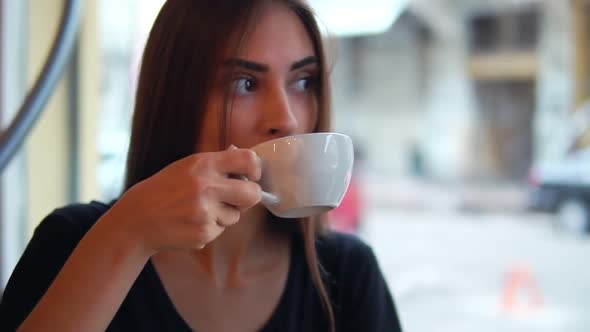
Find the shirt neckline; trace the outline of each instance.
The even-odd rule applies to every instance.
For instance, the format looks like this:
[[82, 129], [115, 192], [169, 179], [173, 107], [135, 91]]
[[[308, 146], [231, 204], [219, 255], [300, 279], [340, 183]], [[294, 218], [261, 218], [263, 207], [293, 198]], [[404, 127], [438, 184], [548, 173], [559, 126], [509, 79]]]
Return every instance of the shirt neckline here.
[[[299, 243], [296, 238], [296, 236], [291, 236], [290, 258], [288, 273], [286, 282], [278, 303], [270, 317], [260, 330], [261, 331], [265, 331], [279, 323], [279, 319], [287, 304], [295, 278], [296, 264], [299, 258]], [[194, 331], [180, 314], [166, 291], [166, 290], [150, 257], [146, 265], [146, 270], [152, 277], [152, 283], [159, 297], [163, 298], [165, 310], [172, 316], [174, 321], [188, 331]]]

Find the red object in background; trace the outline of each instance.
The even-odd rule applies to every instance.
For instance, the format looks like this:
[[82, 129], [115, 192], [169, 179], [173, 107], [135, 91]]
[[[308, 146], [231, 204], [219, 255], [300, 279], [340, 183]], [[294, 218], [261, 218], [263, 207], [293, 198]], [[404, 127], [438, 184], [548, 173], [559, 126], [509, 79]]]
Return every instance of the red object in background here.
[[[530, 268], [527, 265], [521, 264], [512, 267], [507, 275], [501, 303], [504, 312], [512, 314], [524, 314], [541, 309], [543, 306], [543, 299], [542, 292]], [[518, 300], [525, 301], [524, 303], [519, 303]], [[521, 295], [526, 295], [523, 299]]]
[[357, 176], [353, 175], [350, 182], [348, 189], [340, 205], [335, 209], [330, 212], [329, 217], [330, 223], [333, 229], [339, 231], [349, 233], [357, 233], [359, 229], [362, 217], [362, 211], [364, 206], [362, 189]]

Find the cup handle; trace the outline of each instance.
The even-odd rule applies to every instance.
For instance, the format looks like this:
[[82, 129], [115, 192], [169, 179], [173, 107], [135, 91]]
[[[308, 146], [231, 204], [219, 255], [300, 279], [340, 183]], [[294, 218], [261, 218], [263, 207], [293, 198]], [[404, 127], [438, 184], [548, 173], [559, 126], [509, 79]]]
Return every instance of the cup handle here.
[[[279, 197], [276, 195], [265, 191], [261, 191], [261, 200], [264, 205], [275, 205], [279, 203], [280, 201]], [[247, 177], [241, 175], [236, 177], [238, 178], [245, 181], [249, 181]]]
[[274, 194], [264, 191], [261, 192], [262, 199], [262, 203], [265, 205], [275, 205], [279, 203], [280, 201], [280, 199]]

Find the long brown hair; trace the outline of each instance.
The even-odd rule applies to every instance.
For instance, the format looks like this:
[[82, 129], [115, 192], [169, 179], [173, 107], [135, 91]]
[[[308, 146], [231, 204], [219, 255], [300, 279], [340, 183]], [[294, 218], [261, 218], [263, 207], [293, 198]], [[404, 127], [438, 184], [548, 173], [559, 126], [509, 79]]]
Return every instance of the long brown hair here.
[[[293, 0], [168, 0], [163, 6], [154, 23], [144, 50], [136, 95], [126, 173], [125, 190], [153, 175], [170, 163], [195, 153], [195, 142], [202, 127], [208, 100], [221, 57], [230, 39], [236, 32], [242, 33], [242, 39], [254, 21], [257, 12], [267, 1], [278, 1], [288, 7], [300, 18], [311, 38], [320, 70], [315, 92], [318, 99], [318, 117], [315, 132], [330, 131], [330, 89], [326, 57], [319, 29], [312, 11], [303, 1]], [[286, 231], [302, 233], [307, 261], [311, 276], [329, 320], [331, 331], [335, 331], [335, 320], [329, 294], [325, 285], [326, 274], [322, 272], [316, 251], [316, 238], [327, 231], [325, 216], [285, 221]]]

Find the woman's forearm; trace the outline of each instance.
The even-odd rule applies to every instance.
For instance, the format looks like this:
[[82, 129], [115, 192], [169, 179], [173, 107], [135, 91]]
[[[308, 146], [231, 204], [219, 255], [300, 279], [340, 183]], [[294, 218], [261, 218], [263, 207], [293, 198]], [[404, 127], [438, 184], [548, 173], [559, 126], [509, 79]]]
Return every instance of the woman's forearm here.
[[31, 331], [105, 331], [150, 256], [139, 244], [132, 231], [116, 227], [117, 220], [112, 220], [105, 215], [104, 219], [99, 220], [80, 242], [67, 261], [45, 294], [17, 331]]

